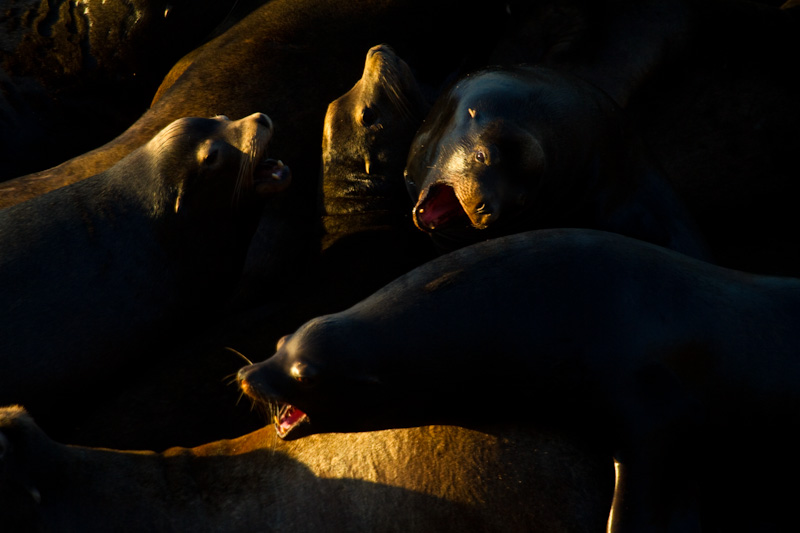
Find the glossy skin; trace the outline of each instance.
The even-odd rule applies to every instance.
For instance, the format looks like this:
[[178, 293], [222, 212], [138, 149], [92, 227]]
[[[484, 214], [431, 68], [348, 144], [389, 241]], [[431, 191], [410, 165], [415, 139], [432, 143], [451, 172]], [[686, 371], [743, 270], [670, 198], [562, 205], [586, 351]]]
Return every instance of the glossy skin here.
[[447, 249], [514, 232], [550, 227], [583, 227], [612, 231], [671, 248], [700, 258], [708, 255], [683, 206], [649, 160], [634, 134], [629, 130], [619, 107], [597, 88], [573, 76], [542, 67], [489, 68], [464, 77], [439, 99], [413, 142], [405, 169], [410, 193], [415, 202], [414, 220], [419, 229], [427, 231], [442, 248]]
[[[800, 336], [795, 324], [800, 317], [800, 282], [792, 279], [761, 277], [716, 267], [649, 244], [612, 234], [587, 230], [550, 230], [525, 233], [474, 245], [429, 262], [347, 310], [311, 320], [279, 343], [275, 356], [239, 371], [243, 390], [253, 398], [291, 403], [307, 414], [310, 422], [300, 427], [305, 433], [370, 430], [433, 423], [468, 423], [486, 419], [543, 422], [582, 433], [621, 464], [612, 522], [612, 531], [689, 530], [700, 526], [762, 528], [789, 521], [796, 492], [778, 481], [785, 475], [800, 472], [788, 435], [797, 430], [800, 401]], [[740, 462], [755, 453], [760, 460], [757, 472]], [[729, 512], [731, 501], [746, 509], [733, 516]]]
[[573, 446], [567, 455], [559, 444], [563, 464], [554, 474], [549, 433], [505, 427], [488, 427], [477, 430], [443, 426], [346, 435], [322, 435], [290, 443], [278, 440], [271, 427], [228, 441], [221, 441], [190, 449], [174, 448], [160, 454], [63, 446], [49, 439], [23, 411], [14, 408], [0, 409], [0, 519], [6, 532], [78, 532], [82, 533], [175, 531], [198, 532], [287, 531], [299, 532], [452, 531], [578, 533], [602, 530], [611, 493], [610, 472], [596, 461], [587, 464], [585, 451]]
[[[72, 401], [124, 385], [130, 364], [150, 365], [143, 356], [156, 348], [168, 348], [190, 331], [201, 330], [232, 295], [266, 195], [284, 190], [291, 180], [286, 167], [280, 170], [266, 160], [266, 148], [274, 130], [270, 118], [258, 112], [241, 120], [191, 118], [179, 119], [105, 173], [0, 212], [0, 296], [4, 326], [0, 341], [0, 403], [20, 402], [30, 408], [47, 428], [49, 423], [71, 425], [55, 413], [72, 408]], [[96, 391], [86, 387], [96, 383]]]
[[103, 144], [124, 130], [146, 110], [154, 92], [176, 60], [204, 42], [218, 25], [225, 24], [230, 12], [239, 13], [239, 5], [254, 3], [231, 0], [200, 2], [189, 0], [127, 0], [123, 2], [7, 0], [0, 9], [0, 77], [3, 81], [0, 95], [0, 181], [47, 168]]
[[[344, 3], [331, 0], [271, 0], [220, 36], [183, 58], [166, 78], [153, 105], [121, 135], [97, 149], [45, 171], [0, 184], [0, 207], [12, 205], [50, 189], [97, 174], [151, 138], [155, 133], [179, 117], [224, 114], [235, 119], [259, 110], [271, 116], [278, 130], [271, 152], [291, 166], [295, 180], [289, 193], [266, 206], [249, 255], [233, 307], [239, 309], [290, 295], [309, 273], [305, 268], [317, 253], [320, 132], [328, 104], [346, 92], [363, 70], [364, 51], [377, 43], [386, 42], [436, 84], [456, 66], [480, 64], [508, 18], [503, 0], [471, 0], [467, 3], [450, 0], [432, 12], [429, 3], [421, 0], [362, 0]], [[454, 36], [440, 30], [444, 26], [468, 27], [477, 11], [486, 27], [477, 35], [465, 33]]]
[[427, 89], [416, 79], [409, 66], [388, 45], [376, 45], [368, 50], [361, 78], [351, 89], [328, 106], [323, 129], [322, 152], [322, 215], [323, 234], [320, 272], [322, 288], [312, 289], [311, 301], [329, 298], [331, 303], [326, 312], [351, 305], [432, 256], [433, 250], [427, 238], [415, 229], [408, 215], [411, 205], [404, 186], [403, 171], [411, 140], [430, 107], [423, 92]]

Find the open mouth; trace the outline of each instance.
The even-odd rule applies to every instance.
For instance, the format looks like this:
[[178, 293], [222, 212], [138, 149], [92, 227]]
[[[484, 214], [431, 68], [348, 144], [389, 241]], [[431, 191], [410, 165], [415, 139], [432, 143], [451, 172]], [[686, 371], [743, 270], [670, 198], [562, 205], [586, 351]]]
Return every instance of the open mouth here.
[[288, 440], [292, 440], [310, 434], [310, 422], [309, 418], [303, 411], [296, 407], [286, 403], [282, 403], [277, 414], [273, 418], [274, 424], [278, 435], [281, 439]]
[[279, 192], [285, 189], [289, 186], [292, 177], [290, 168], [281, 161], [269, 158], [265, 158], [255, 166], [253, 177], [254, 186], [257, 194], [261, 194]]
[[427, 193], [415, 207], [413, 214], [415, 225], [423, 231], [431, 232], [449, 226], [458, 221], [462, 220], [468, 223], [469, 219], [452, 187], [443, 183], [438, 183], [431, 186]]

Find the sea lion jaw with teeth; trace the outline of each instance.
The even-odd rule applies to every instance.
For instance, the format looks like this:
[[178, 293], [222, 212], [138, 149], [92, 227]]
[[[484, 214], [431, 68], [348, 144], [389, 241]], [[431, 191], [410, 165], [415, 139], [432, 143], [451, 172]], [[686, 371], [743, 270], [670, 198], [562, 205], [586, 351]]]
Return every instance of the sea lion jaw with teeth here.
[[[433, 232], [452, 225], [468, 224], [477, 229], [484, 229], [504, 218], [512, 218], [522, 210], [535, 182], [531, 177], [541, 175], [544, 168], [545, 153], [532, 129], [521, 128], [512, 117], [527, 105], [527, 90], [524, 81], [504, 75], [486, 74], [478, 91], [473, 90], [474, 82], [468, 77], [456, 88], [437, 102], [430, 115], [434, 119], [425, 123], [414, 142], [409, 155], [406, 176], [412, 198], [420, 191], [413, 212], [414, 223], [422, 231]], [[497, 97], [501, 90], [504, 96]]]

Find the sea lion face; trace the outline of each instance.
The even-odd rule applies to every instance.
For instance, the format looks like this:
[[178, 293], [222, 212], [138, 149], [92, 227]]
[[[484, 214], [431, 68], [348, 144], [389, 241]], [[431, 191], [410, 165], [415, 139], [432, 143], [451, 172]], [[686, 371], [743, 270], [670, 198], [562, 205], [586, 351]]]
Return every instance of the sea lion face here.
[[325, 117], [323, 140], [323, 174], [327, 180], [341, 179], [339, 175], [345, 169], [351, 182], [359, 181], [369, 190], [387, 187], [403, 189], [402, 179], [388, 180], [403, 173], [405, 154], [400, 158], [395, 155], [398, 146], [408, 146], [428, 107], [409, 66], [386, 45], [376, 45], [368, 51], [361, 79], [345, 94], [330, 104]]
[[175, 121], [165, 128], [143, 147], [144, 154], [153, 161], [153, 177], [163, 183], [164, 200], [175, 213], [184, 214], [229, 209], [267, 194], [284, 190], [292, 180], [289, 169], [280, 162], [266, 158], [266, 150], [273, 133], [272, 121], [264, 113], [255, 113], [234, 122], [224, 116], [209, 118], [183, 118]]
[[[238, 380], [242, 391], [256, 401], [276, 407], [272, 417], [280, 438], [293, 439], [313, 433], [332, 431], [358, 431], [374, 429], [369, 420], [382, 419], [381, 429], [390, 415], [383, 407], [386, 385], [364, 370], [363, 357], [353, 356], [352, 339], [348, 340], [346, 321], [334, 314], [313, 319], [293, 333], [279, 340], [276, 353], [265, 361], [245, 367], [238, 372]], [[353, 406], [358, 412], [357, 416], [347, 417], [348, 409], [341, 406]], [[359, 400], [369, 396], [369, 403]]]
[[526, 87], [519, 80], [501, 73], [493, 73], [476, 80], [468, 78], [438, 103], [431, 114], [433, 119], [422, 128], [414, 141], [408, 159], [406, 175], [410, 194], [416, 199], [413, 215], [415, 224], [423, 231], [432, 232], [452, 226], [469, 225], [477, 229], [484, 229], [504, 219], [512, 218], [522, 210], [545, 166], [545, 155], [535, 129], [520, 124], [516, 117], [528, 107]]
[[414, 201], [413, 217], [418, 228], [430, 233], [439, 244], [464, 244], [523, 230], [582, 225], [587, 217], [593, 216], [602, 195], [617, 189], [605, 182], [619, 180], [619, 151], [623, 145], [617, 109], [609, 97], [583, 80], [540, 67], [516, 67], [504, 69], [487, 69], [466, 77], [439, 99], [412, 143], [406, 167], [408, 189]]

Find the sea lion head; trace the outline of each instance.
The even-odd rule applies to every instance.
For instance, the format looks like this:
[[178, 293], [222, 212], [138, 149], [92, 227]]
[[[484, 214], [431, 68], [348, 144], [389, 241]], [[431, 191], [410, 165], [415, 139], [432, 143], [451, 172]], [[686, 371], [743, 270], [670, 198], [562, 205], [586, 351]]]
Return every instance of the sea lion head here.
[[152, 181], [142, 187], [152, 196], [153, 211], [168, 210], [180, 214], [214, 211], [235, 208], [243, 204], [251, 203], [268, 194], [284, 190], [292, 180], [289, 169], [280, 162], [266, 158], [267, 148], [273, 133], [273, 123], [264, 113], [255, 113], [241, 119], [233, 121], [224, 116], [209, 118], [187, 117], [172, 122], [139, 150], [139, 157], [148, 162]]
[[[360, 431], [374, 429], [372, 421], [389, 415], [383, 407], [384, 385], [366, 369], [367, 364], [373, 372], [376, 367], [357, 350], [353, 350], [350, 325], [342, 315], [326, 315], [309, 321], [292, 334], [278, 340], [276, 353], [264, 361], [241, 368], [237, 377], [242, 391], [254, 400], [273, 407], [273, 421], [280, 437], [289, 440], [315, 433], [334, 431]], [[345, 406], [352, 406], [359, 411], [356, 416], [349, 417]], [[368, 404], [358, 400], [369, 396]]]
[[[402, 178], [407, 148], [429, 107], [409, 66], [386, 44], [371, 47], [366, 56], [362, 77], [348, 92], [329, 104], [324, 122], [323, 145], [323, 172], [327, 196], [336, 197], [342, 194], [354, 194], [352, 190], [373, 193], [385, 194], [384, 188], [400, 194], [405, 203]], [[402, 157], [397, 157], [398, 147], [402, 147]], [[346, 176], [340, 175], [346, 170]]]
[[541, 173], [545, 165], [545, 154], [534, 129], [524, 127], [515, 117], [526, 106], [524, 89], [516, 79], [503, 74], [490, 73], [478, 78], [466, 78], [439, 101], [412, 144], [406, 170], [409, 192], [418, 199], [413, 211], [414, 222], [422, 231], [433, 232], [450, 226], [468, 224], [477, 229], [485, 229], [505, 218], [512, 217], [522, 209], [530, 192], [532, 181], [523, 178]]
[[412, 143], [406, 167], [407, 187], [414, 201], [413, 216], [416, 227], [435, 236], [471, 242], [523, 229], [554, 226], [550, 222], [580, 204], [594, 186], [593, 181], [604, 164], [597, 161], [609, 151], [596, 148], [604, 142], [605, 96], [584, 82], [539, 67], [486, 69], [464, 77], [438, 100]]

